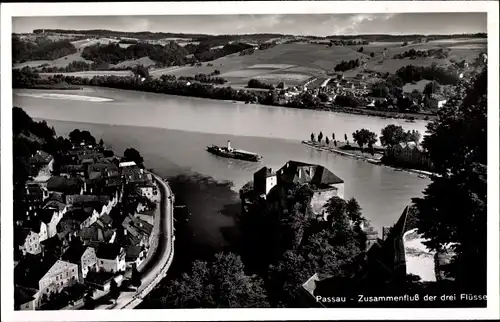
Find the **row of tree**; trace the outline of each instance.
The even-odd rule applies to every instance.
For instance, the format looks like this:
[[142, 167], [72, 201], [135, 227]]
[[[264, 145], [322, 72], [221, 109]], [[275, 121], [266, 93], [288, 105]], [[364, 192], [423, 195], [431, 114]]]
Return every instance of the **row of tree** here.
[[412, 59], [427, 58], [447, 59], [449, 52], [442, 48], [425, 50], [416, 50], [412, 48], [412, 49], [402, 52], [404, 53], [397, 54], [393, 56], [393, 59], [404, 59], [408, 58]]
[[343, 61], [335, 66], [334, 69], [337, 72], [343, 72], [349, 70], [354, 69], [360, 66], [361, 62], [360, 64], [359, 58], [355, 60]]
[[[402, 126], [391, 124], [383, 128], [381, 131], [380, 141], [382, 146], [387, 147], [392, 147], [400, 143], [414, 142], [419, 143], [422, 137], [421, 133], [417, 130], [410, 130], [405, 132]], [[356, 142], [362, 150], [366, 146], [371, 149], [378, 140], [377, 133], [365, 129], [361, 129], [355, 131], [352, 135], [354, 142]], [[316, 142], [322, 143], [324, 137], [326, 145], [329, 145], [332, 141], [336, 147], [337, 145], [337, 141], [335, 137], [335, 133], [332, 133], [331, 142], [329, 136], [324, 136], [322, 131], [320, 131], [317, 137], [312, 132], [310, 137], [312, 142]], [[347, 144], [349, 144], [347, 134], [344, 134], [344, 139]]]
[[452, 70], [448, 70], [442, 67], [438, 67], [436, 63], [429, 67], [420, 66], [408, 65], [397, 70], [396, 75], [405, 83], [409, 83], [419, 81], [424, 79], [427, 80], [434, 80], [438, 82], [443, 85], [455, 85], [460, 81], [459, 75], [456, 71]]
[[42, 38], [32, 41], [22, 40], [16, 36], [12, 36], [12, 55], [13, 63], [19, 63], [28, 61], [43, 60], [54, 60], [77, 52], [77, 50], [69, 40], [52, 41], [48, 39]]
[[145, 43], [139, 43], [133, 44], [127, 47], [122, 47], [117, 43], [110, 43], [106, 45], [98, 44], [92, 46], [88, 46], [83, 49], [81, 56], [86, 59], [99, 63], [104, 62], [110, 64], [117, 64], [124, 61], [138, 59], [144, 57], [148, 57], [160, 65], [165, 66], [178, 65], [182, 65], [186, 64], [185, 57], [188, 53], [186, 49], [174, 42], [170, 42], [164, 46]]
[[247, 87], [250, 88], [263, 89], [274, 90], [275, 88], [276, 87], [272, 84], [269, 84], [257, 79], [252, 79], [248, 81], [248, 83]]
[[187, 81], [194, 81], [202, 83], [213, 84], [217, 84], [221, 85], [227, 83], [227, 80], [221, 77], [215, 77], [214, 78], [212, 74], [204, 74], [200, 73], [193, 76], [195, 77], [189, 76], [181, 76], [177, 79]]

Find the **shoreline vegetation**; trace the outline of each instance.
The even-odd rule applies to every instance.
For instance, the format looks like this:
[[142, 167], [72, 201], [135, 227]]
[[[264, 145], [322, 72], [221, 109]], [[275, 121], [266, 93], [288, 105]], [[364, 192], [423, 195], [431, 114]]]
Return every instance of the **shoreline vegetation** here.
[[[176, 88], [170, 91], [162, 91], [155, 88], [148, 88], [141, 86], [141, 82], [134, 77], [128, 76], [109, 76], [117, 83], [101, 83], [98, 81], [108, 78], [108, 76], [97, 76], [91, 79], [79, 77], [58, 75], [44, 79], [38, 78], [37, 83], [17, 83], [13, 74], [13, 88], [48, 90], [81, 90], [85, 87], [98, 87], [156, 93], [169, 95], [191, 97], [210, 99], [237, 102], [244, 102], [248, 104], [259, 104], [263, 105], [312, 110], [374, 117], [396, 119], [404, 119], [409, 121], [420, 120], [430, 121], [435, 120], [438, 116], [426, 114], [403, 113], [371, 110], [361, 108], [323, 105], [317, 106], [302, 106], [295, 104], [282, 104], [270, 102], [266, 92], [249, 91], [244, 93], [231, 87], [219, 87], [215, 88], [201, 84], [193, 84], [189, 85], [178, 82], [172, 85]], [[135, 84], [131, 86], [120, 86], [119, 78], [126, 80], [132, 78]], [[208, 92], [209, 88], [222, 94], [209, 95]], [[198, 92], [196, 88], [203, 88], [203, 90]], [[61, 82], [53, 82], [57, 79], [61, 80]], [[262, 100], [257, 98], [262, 96]]]
[[300, 142], [303, 143], [302, 144], [318, 150], [323, 151], [335, 153], [343, 156], [353, 158], [362, 161], [370, 163], [376, 165], [382, 166], [393, 169], [396, 171], [404, 171], [410, 173], [421, 175], [430, 178], [433, 176], [438, 176], [437, 174], [427, 171], [396, 166], [388, 164], [383, 162], [382, 158], [372, 158], [354, 152], [359, 152], [356, 150], [349, 151], [344, 151], [338, 148], [327, 145], [323, 142], [320, 143], [311, 141], [304, 140]]

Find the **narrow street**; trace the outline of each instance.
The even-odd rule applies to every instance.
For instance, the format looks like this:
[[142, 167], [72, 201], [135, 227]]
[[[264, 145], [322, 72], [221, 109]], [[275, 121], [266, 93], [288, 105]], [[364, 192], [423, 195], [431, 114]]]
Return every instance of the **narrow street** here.
[[157, 247], [154, 253], [144, 267], [140, 268], [141, 280], [141, 285], [136, 292], [122, 292], [114, 304], [102, 305], [96, 308], [97, 310], [101, 309], [131, 309], [141, 303], [143, 298], [158, 284], [165, 275], [172, 261], [173, 257], [174, 228], [173, 225], [174, 221], [173, 217], [174, 201], [173, 193], [167, 183], [157, 175], [152, 174], [155, 180], [158, 185], [161, 196], [158, 213], [160, 222], [157, 240]]

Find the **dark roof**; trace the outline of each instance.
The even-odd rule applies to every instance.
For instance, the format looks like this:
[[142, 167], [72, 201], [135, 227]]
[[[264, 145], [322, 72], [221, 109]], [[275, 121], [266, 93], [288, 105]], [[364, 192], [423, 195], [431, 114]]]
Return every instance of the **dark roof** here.
[[113, 274], [109, 272], [107, 272], [101, 271], [97, 272], [89, 271], [84, 282], [89, 283], [100, 285], [102, 286], [109, 282], [113, 278]]
[[64, 193], [75, 192], [79, 192], [80, 188], [79, 184], [75, 178], [70, 178], [70, 179], [60, 176], [53, 176], [48, 180], [47, 185], [47, 189], [51, 191], [66, 192]]
[[61, 168], [65, 170], [65, 171], [72, 172], [72, 171], [79, 172], [85, 171], [85, 166], [83, 165], [75, 165], [69, 164], [71, 165], [66, 165]]
[[279, 174], [281, 180], [288, 183], [307, 183], [314, 184], [318, 186], [336, 184], [343, 183], [344, 181], [338, 177], [329, 170], [320, 165], [310, 164], [302, 162], [294, 161], [288, 161], [278, 172], [278, 176]]
[[102, 215], [99, 219], [99, 221], [101, 221], [103, 223], [107, 225], [111, 225], [113, 221], [113, 219], [107, 214]]
[[51, 155], [43, 151], [37, 151], [37, 153], [30, 159], [30, 163], [41, 164], [48, 164], [53, 158]]
[[122, 224], [122, 226], [135, 236], [139, 234], [148, 236], [152, 233], [153, 225], [149, 224], [149, 223], [131, 215], [128, 215], [124, 220]]
[[117, 244], [111, 243], [101, 243], [97, 249], [96, 256], [101, 259], [111, 259], [109, 260], [115, 259], [121, 254], [122, 250], [121, 246]]
[[24, 287], [16, 285], [14, 289], [15, 294], [14, 295], [14, 302], [16, 307], [26, 303], [35, 299], [35, 297], [34, 297], [38, 290], [36, 289]]
[[82, 256], [87, 248], [87, 247], [80, 243], [72, 243], [61, 257], [61, 260], [76, 264], [80, 263], [81, 259]]
[[261, 169], [254, 173], [255, 176], [259, 176], [266, 177], [272, 175], [273, 173], [272, 169], [267, 167], [262, 167]]
[[46, 201], [57, 201], [61, 203], [65, 203], [65, 197], [64, 193], [58, 192], [52, 192], [49, 197], [48, 197]]
[[54, 209], [59, 211], [64, 209], [67, 205], [64, 203], [59, 201], [53, 200], [48, 200], [50, 201], [46, 202], [43, 208], [46, 209]]
[[89, 180], [94, 181], [96, 181], [102, 179], [102, 174], [101, 172], [93, 171], [91, 172], [89, 172]]
[[55, 263], [58, 260], [54, 257], [50, 256], [44, 258], [41, 254], [37, 255], [33, 255], [28, 253], [24, 257], [17, 265], [14, 270], [14, 277], [15, 283], [28, 288], [39, 289], [39, 281]]
[[94, 171], [97, 172], [106, 173], [104, 172], [113, 170], [118, 171], [118, 166], [110, 161], [106, 159], [99, 159], [98, 163], [92, 164], [94, 165], [89, 165], [88, 170], [90, 172]]
[[52, 219], [54, 215], [55, 211], [52, 209], [47, 209], [43, 208], [45, 209], [38, 210], [37, 216], [45, 223], [48, 224]]
[[114, 234], [114, 230], [110, 228], [100, 226], [97, 222], [95, 223], [94, 223], [88, 227], [83, 228], [80, 232], [80, 236], [83, 240], [87, 242], [92, 241], [104, 242], [108, 242], [113, 235]]
[[105, 184], [109, 187], [117, 187], [121, 186], [122, 182], [123, 181], [119, 178], [108, 178], [110, 179], [106, 179]]
[[65, 198], [68, 204], [77, 205], [90, 205], [101, 204], [109, 202], [111, 198], [109, 196], [87, 195], [79, 195], [73, 194], [75, 195], [69, 195]]
[[[40, 233], [40, 230], [42, 222], [41, 218], [37, 216], [36, 217], [29, 219], [31, 220], [24, 221], [23, 226], [29, 234], [29, 231], [32, 231], [36, 233]], [[25, 238], [27, 235], [26, 233], [26, 235]]]
[[63, 219], [68, 219], [73, 220], [80, 223], [84, 222], [89, 216], [90, 216], [88, 212], [86, 212], [83, 208], [77, 207], [76, 207], [69, 209], [66, 213]]
[[128, 246], [126, 249], [126, 261], [135, 261], [139, 256], [142, 250], [142, 248], [143, 247], [131, 245], [133, 246]]
[[39, 197], [43, 197], [43, 191], [41, 187], [39, 185], [35, 184], [28, 184], [26, 188], [27, 192], [28, 195], [33, 196]]

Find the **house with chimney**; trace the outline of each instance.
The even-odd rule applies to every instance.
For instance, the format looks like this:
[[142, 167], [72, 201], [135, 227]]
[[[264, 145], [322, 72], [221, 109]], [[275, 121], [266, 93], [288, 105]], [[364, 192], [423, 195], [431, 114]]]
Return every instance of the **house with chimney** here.
[[309, 185], [313, 192], [313, 196], [311, 200], [312, 211], [317, 215], [324, 215], [324, 211], [323, 206], [329, 199], [336, 196], [344, 199], [344, 181], [329, 170], [323, 166], [296, 161], [289, 161], [282, 167], [276, 171], [270, 168], [264, 167], [254, 174], [254, 183], [253, 194], [259, 198], [267, 199], [270, 194], [275, 193], [285, 197], [285, 190], [293, 184], [305, 185]]

